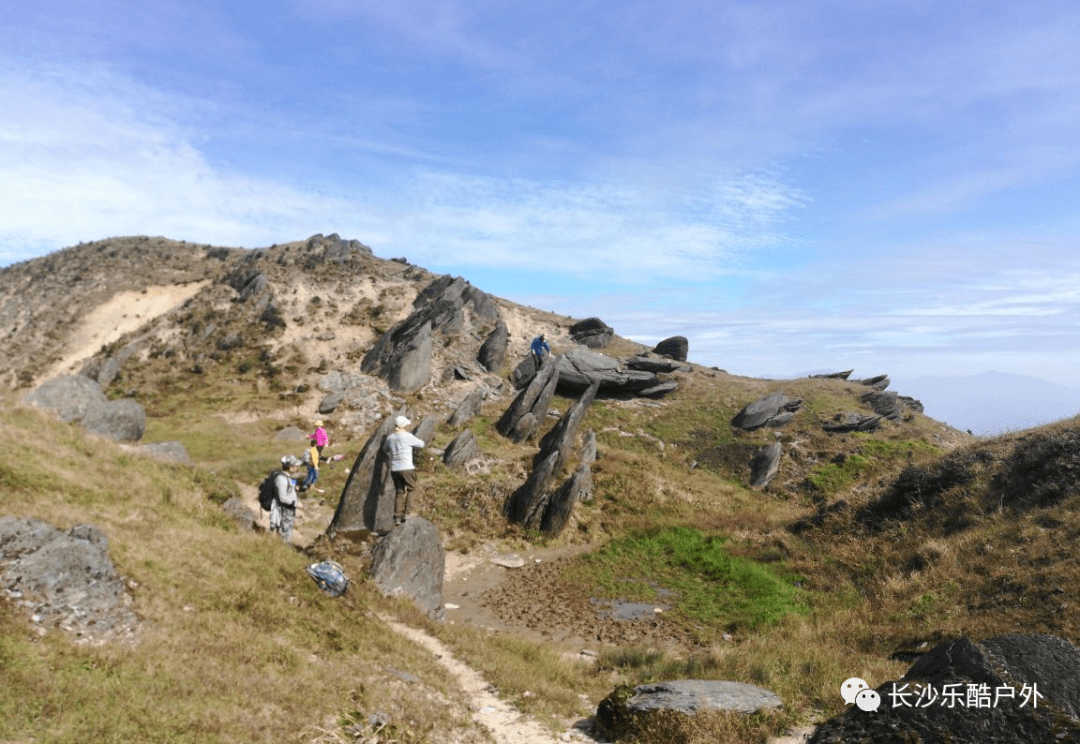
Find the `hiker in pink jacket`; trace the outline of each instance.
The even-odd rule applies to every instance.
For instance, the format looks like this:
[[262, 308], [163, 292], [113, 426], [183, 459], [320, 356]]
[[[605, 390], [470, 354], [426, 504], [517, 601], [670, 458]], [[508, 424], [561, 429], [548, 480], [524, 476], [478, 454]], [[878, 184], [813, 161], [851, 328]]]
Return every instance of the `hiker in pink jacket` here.
[[320, 455], [322, 454], [324, 448], [328, 446], [329, 442], [328, 435], [326, 431], [323, 427], [324, 422], [320, 419], [315, 422], [316, 429], [314, 433], [309, 436], [309, 439], [314, 440], [315, 445], [317, 448]]

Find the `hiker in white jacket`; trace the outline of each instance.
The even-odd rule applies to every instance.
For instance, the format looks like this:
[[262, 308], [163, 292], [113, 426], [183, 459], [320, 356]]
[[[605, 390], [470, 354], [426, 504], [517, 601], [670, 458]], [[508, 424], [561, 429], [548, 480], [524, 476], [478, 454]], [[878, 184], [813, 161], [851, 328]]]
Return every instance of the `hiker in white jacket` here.
[[398, 526], [412, 516], [413, 496], [417, 481], [413, 458], [413, 448], [423, 448], [426, 443], [410, 433], [406, 429], [412, 422], [404, 416], [398, 416], [395, 420], [395, 430], [384, 440], [383, 449], [390, 460], [390, 467], [395, 489], [394, 525]]
[[290, 455], [286, 455], [281, 460], [282, 472], [278, 473], [275, 479], [277, 495], [272, 504], [270, 511], [270, 530], [279, 534], [284, 542], [290, 543], [295, 520], [296, 510], [298, 502], [295, 481], [292, 476], [293, 469], [301, 463], [298, 459]]

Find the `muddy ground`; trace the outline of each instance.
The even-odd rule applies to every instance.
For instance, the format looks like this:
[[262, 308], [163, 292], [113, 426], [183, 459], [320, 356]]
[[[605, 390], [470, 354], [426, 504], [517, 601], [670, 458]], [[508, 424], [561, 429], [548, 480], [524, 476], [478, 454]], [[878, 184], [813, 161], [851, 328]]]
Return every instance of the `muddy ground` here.
[[493, 632], [508, 633], [544, 642], [566, 653], [597, 652], [608, 647], [644, 646], [687, 650], [695, 645], [694, 639], [682, 629], [666, 621], [653, 605], [626, 604], [615, 607], [598, 601], [583, 587], [566, 583], [559, 579], [565, 562], [588, 549], [585, 545], [511, 555], [482, 551], [469, 556], [447, 555], [447, 574], [443, 589], [448, 622], [471, 624]]

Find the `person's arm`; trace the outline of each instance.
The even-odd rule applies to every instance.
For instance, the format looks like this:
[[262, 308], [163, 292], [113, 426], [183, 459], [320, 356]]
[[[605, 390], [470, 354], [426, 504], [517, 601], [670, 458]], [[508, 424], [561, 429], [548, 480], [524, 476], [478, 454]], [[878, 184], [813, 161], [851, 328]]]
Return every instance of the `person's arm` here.
[[411, 434], [409, 434], [409, 439], [408, 444], [415, 448], [423, 448], [426, 446], [424, 441], [423, 441]]

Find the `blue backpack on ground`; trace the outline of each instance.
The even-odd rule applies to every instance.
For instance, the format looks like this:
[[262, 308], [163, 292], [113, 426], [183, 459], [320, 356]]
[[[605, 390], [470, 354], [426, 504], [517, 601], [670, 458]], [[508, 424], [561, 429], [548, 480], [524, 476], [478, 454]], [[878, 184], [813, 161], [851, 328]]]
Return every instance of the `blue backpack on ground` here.
[[323, 591], [334, 596], [341, 596], [348, 588], [349, 579], [345, 576], [342, 565], [334, 561], [325, 561], [309, 565], [306, 570]]

